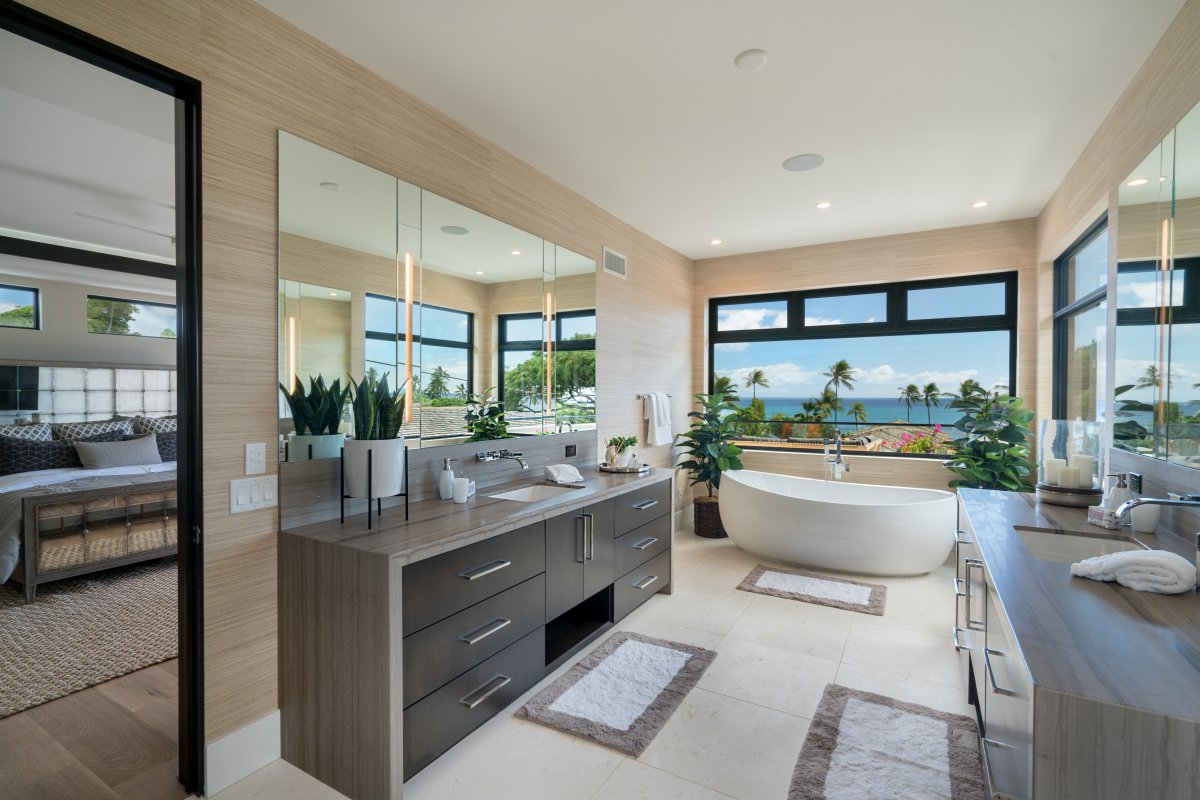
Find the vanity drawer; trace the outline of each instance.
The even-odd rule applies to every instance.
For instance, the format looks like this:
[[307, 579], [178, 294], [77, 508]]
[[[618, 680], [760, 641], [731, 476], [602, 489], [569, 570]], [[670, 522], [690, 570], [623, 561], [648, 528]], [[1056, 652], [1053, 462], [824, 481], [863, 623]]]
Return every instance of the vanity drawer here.
[[614, 584], [614, 621], [619, 621], [663, 588], [670, 582], [671, 572], [671, 551], [667, 550], [643, 565], [626, 574]]
[[535, 631], [404, 711], [404, 780], [408, 780], [451, 747], [515, 700], [543, 677], [545, 662], [545, 643], [544, 628], [538, 627]]
[[615, 497], [614, 502], [616, 507], [615, 536], [619, 537], [669, 513], [671, 509], [671, 481], [667, 480]]
[[411, 705], [462, 673], [494, 655], [542, 624], [545, 612], [545, 575], [541, 574], [405, 638], [403, 649], [404, 706]]
[[406, 636], [543, 572], [545, 568], [545, 527], [542, 521], [515, 531], [403, 567], [402, 607], [403, 631]]
[[663, 552], [671, 546], [671, 519], [669, 515], [665, 515], [621, 537], [616, 540], [616, 575], [623, 575]]

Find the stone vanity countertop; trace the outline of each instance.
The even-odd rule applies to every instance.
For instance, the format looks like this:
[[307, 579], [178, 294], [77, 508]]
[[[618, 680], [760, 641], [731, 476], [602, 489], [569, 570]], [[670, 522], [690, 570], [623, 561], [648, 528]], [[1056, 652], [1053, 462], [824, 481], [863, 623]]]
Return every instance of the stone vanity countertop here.
[[283, 534], [305, 537], [386, 557], [400, 564], [411, 563], [462, 547], [632, 491], [670, 480], [674, 470], [654, 467], [646, 474], [604, 473], [595, 468], [580, 469], [584, 481], [583, 488], [573, 488], [557, 496], [534, 502], [503, 500], [488, 496], [530, 486], [547, 485], [537, 469], [507, 483], [480, 490], [464, 504], [456, 504], [449, 500], [432, 499], [410, 503], [410, 519], [405, 522], [403, 505], [385, 508], [382, 515], [374, 517], [374, 528], [368, 532], [366, 514], [347, 516], [344, 526], [337, 519], [283, 530]]
[[[961, 502], [989, 572], [993, 591], [1013, 628], [1019, 648], [1036, 687], [1193, 721], [1200, 720], [1200, 592], [1167, 595], [1134, 591], [1116, 584], [1070, 576], [1070, 564], [1040, 560], [1027, 548], [1014, 526], [1107, 534], [1118, 533], [1087, 524], [1085, 510], [1038, 503], [1034, 494], [960, 489]], [[1149, 548], [1173, 551], [1194, 563], [1195, 545], [1165, 531], [1156, 536], [1140, 534], [1136, 537]]]

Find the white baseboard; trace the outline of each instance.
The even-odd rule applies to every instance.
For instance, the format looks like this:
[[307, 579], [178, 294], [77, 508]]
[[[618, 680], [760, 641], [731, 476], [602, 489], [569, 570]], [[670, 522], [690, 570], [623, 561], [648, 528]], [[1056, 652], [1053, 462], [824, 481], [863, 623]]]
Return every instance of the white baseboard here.
[[692, 526], [694, 521], [694, 507], [690, 502], [687, 506], [675, 512], [674, 517], [674, 529], [678, 531]]
[[213, 742], [206, 745], [206, 796], [212, 796], [281, 757], [281, 717], [278, 709], [270, 714]]

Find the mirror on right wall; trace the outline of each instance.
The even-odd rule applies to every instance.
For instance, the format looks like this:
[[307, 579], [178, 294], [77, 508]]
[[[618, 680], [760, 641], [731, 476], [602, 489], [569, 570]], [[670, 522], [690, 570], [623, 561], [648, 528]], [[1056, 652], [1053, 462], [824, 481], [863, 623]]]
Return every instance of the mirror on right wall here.
[[1113, 441], [1116, 448], [1200, 469], [1200, 105], [1193, 109], [1119, 187], [1117, 259], [1117, 315]]

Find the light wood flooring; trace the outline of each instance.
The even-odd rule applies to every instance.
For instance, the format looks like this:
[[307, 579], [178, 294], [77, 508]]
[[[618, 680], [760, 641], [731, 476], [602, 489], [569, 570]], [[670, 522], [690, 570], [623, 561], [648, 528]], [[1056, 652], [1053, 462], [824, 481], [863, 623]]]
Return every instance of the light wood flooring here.
[[176, 778], [178, 763], [178, 660], [171, 660], [109, 681], [0, 720], [0, 797], [12, 800], [177, 800], [188, 797]]

